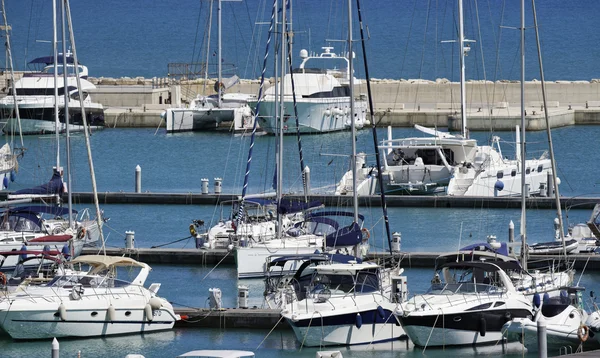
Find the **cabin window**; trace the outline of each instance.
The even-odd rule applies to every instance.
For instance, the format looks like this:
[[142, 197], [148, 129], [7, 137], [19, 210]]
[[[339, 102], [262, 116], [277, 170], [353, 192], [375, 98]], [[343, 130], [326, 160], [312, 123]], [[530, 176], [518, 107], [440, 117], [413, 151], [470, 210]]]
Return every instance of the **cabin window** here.
[[526, 170], [526, 174], [530, 174], [531, 172], [531, 168], [527, 168]]
[[504, 172], [500, 171], [498, 172], [497, 173], [497, 179], [499, 179], [503, 178], [503, 173]]
[[514, 177], [515, 177], [517, 172], [516, 169], [513, 169], [511, 172], [511, 176]]
[[539, 165], [537, 169], [537, 172], [542, 172], [543, 170], [543, 165]]

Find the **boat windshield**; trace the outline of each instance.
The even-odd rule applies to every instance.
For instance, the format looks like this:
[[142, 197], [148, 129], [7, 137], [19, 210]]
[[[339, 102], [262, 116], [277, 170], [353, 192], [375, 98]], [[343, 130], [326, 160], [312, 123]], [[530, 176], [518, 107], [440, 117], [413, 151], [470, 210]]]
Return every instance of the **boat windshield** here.
[[328, 290], [333, 294], [342, 294], [354, 292], [357, 293], [369, 293], [379, 291], [379, 277], [376, 270], [362, 270], [354, 275], [350, 272], [342, 273], [318, 273], [313, 277], [312, 284], [313, 288], [311, 292], [316, 293], [326, 289]]
[[95, 275], [61, 275], [56, 277], [46, 286], [52, 287], [71, 288], [76, 285], [80, 285], [84, 287], [124, 287], [130, 285], [129, 282], [105, 276]]

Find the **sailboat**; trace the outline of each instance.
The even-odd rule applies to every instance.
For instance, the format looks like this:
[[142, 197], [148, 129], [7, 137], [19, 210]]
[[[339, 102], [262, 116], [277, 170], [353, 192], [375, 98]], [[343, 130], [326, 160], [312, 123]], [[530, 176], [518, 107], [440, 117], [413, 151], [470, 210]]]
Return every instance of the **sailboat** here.
[[[358, 190], [360, 195], [373, 195], [378, 188], [373, 182], [376, 178], [375, 172], [381, 169], [385, 192], [394, 195], [412, 195], [445, 194], [455, 196], [478, 196], [489, 197], [520, 196], [522, 190], [518, 173], [521, 159], [518, 147], [515, 160], [505, 158], [500, 145], [500, 138], [495, 135], [492, 139], [492, 145], [479, 145], [475, 139], [469, 138], [466, 109], [465, 66], [464, 58], [470, 49], [465, 43], [474, 41], [464, 38], [464, 24], [460, 21], [458, 38], [460, 67], [461, 120], [462, 124], [462, 133], [456, 135], [415, 124], [415, 129], [426, 135], [396, 139], [392, 138], [392, 129], [388, 127], [388, 138], [378, 145], [381, 156], [385, 158], [379, 167], [368, 167], [363, 158], [358, 157], [360, 169]], [[549, 188], [548, 178], [552, 170], [550, 160], [544, 152], [539, 158], [526, 160], [522, 158], [527, 170], [526, 185], [527, 195], [538, 196], [545, 196]], [[342, 178], [336, 188], [335, 195], [348, 195], [351, 190], [348, 185], [349, 171]]]
[[248, 102], [256, 98], [254, 95], [237, 93], [225, 94], [225, 90], [233, 86], [239, 82], [239, 78], [235, 76], [224, 80], [222, 77], [221, 34], [221, 2], [224, 0], [218, 0], [217, 4], [218, 24], [218, 79], [214, 87], [216, 94], [208, 96], [197, 95], [191, 102], [188, 108], [170, 108], [163, 112], [162, 116], [166, 122], [166, 127], [167, 133], [190, 131], [213, 130], [217, 128], [220, 123], [233, 121], [236, 129], [243, 130], [251, 127], [253, 118]]
[[[349, 252], [354, 246], [364, 242], [367, 247], [368, 230], [363, 227], [363, 216], [358, 214], [335, 210], [305, 212], [303, 221], [297, 223], [290, 227], [283, 208], [282, 180], [283, 160], [284, 109], [285, 87], [275, 96], [280, 100], [275, 113], [279, 121], [276, 190], [276, 198], [277, 216], [273, 218], [275, 226], [275, 237], [267, 240], [263, 238], [251, 238], [245, 245], [241, 245], [236, 248], [236, 259], [238, 270], [238, 278], [265, 277], [267, 259], [274, 254], [282, 255], [307, 254], [337, 250]], [[291, 63], [290, 40], [287, 35], [282, 38], [281, 55], [275, 68], [276, 76], [284, 77], [287, 69], [286, 63]], [[274, 1], [266, 50], [268, 55], [273, 26], [277, 24], [281, 26], [282, 33], [288, 34], [285, 8], [277, 13], [277, 1]], [[253, 141], [256, 125], [255, 121], [248, 158], [246, 174], [241, 198], [245, 200], [252, 155]], [[236, 216], [237, 223], [235, 227], [239, 230], [244, 209], [243, 200]], [[258, 98], [262, 98], [267, 55], [264, 62]], [[281, 272], [286, 275], [298, 268], [292, 265]], [[260, 113], [261, 100], [257, 104], [257, 113]], [[280, 12], [282, 17], [280, 23], [276, 17]], [[305, 195], [309, 189], [304, 185]], [[295, 74], [291, 74], [291, 84]], [[292, 91], [292, 100], [296, 96]], [[296, 133], [300, 133], [298, 125]], [[279, 87], [275, 86], [277, 92]]]
[[[425, 295], [418, 295], [400, 305], [396, 313], [408, 335], [416, 345], [428, 347], [433, 346], [468, 345], [496, 342], [502, 339], [505, 329], [504, 324], [515, 318], [526, 320], [534, 315], [534, 296], [539, 299], [540, 295], [555, 296], [560, 294], [562, 288], [572, 284], [574, 272], [571, 266], [561, 270], [551, 264], [547, 269], [528, 271], [526, 235], [526, 177], [528, 166], [525, 156], [525, 125], [524, 105], [521, 114], [520, 172], [521, 184], [521, 237], [522, 241], [521, 260], [507, 259], [505, 255], [476, 253], [474, 248], [448, 256], [449, 258], [436, 272], [430, 289]], [[522, 31], [521, 42], [521, 91], [521, 101], [524, 102], [524, 53], [525, 39]], [[552, 171], [556, 182], [552, 143], [549, 136]], [[462, 24], [462, 0], [458, 0], [459, 23]], [[561, 211], [558, 191], [556, 197], [559, 216]], [[524, 13], [521, 18], [521, 31], [525, 30]]]
[[[85, 337], [135, 333], [171, 329], [180, 316], [175, 314], [170, 303], [156, 294], [161, 284], [153, 284], [147, 289], [144, 284], [151, 269], [148, 265], [129, 258], [117, 257], [109, 257], [104, 254], [80, 256], [71, 261], [71, 265], [79, 265], [53, 278], [47, 285], [41, 286], [26, 285], [6, 297], [0, 306], [1, 327], [15, 339], [40, 339], [50, 337]], [[104, 250], [100, 210], [98, 204], [97, 191], [86, 117], [83, 113], [83, 122], [95, 204], [100, 235]], [[77, 70], [77, 61], [69, 1], [65, 0], [61, 9], [69, 28], [70, 42], [73, 47], [74, 63]], [[119, 267], [140, 270], [132, 281], [117, 279], [117, 272]], [[65, 26], [63, 20], [63, 46], [65, 46]], [[53, 2], [53, 13], [56, 20], [56, 2]], [[67, 126], [67, 147], [69, 147], [69, 127]], [[71, 205], [71, 198], [69, 194], [69, 208]]]
[[[298, 272], [290, 282], [284, 303], [282, 315], [293, 329], [298, 341], [307, 346], [351, 345], [375, 343], [396, 340], [406, 334], [393, 314], [397, 304], [407, 298], [406, 277], [400, 276], [403, 270], [398, 267], [387, 268], [372, 262], [365, 262], [355, 259], [340, 263], [336, 262], [322, 263], [315, 266], [303, 266], [303, 270], [309, 268], [312, 274], [306, 283], [307, 291], [295, 290], [303, 283], [303, 272]], [[348, 0], [348, 49], [352, 54], [352, 0]], [[356, 146], [355, 142], [356, 128], [351, 122], [352, 138], [352, 159], [356, 158]], [[359, 215], [356, 192], [353, 197], [355, 219]], [[359, 21], [362, 21], [359, 2], [357, 2]], [[351, 99], [351, 118], [355, 118], [353, 111], [354, 106]], [[370, 90], [369, 86], [369, 99], [371, 104]], [[367, 81], [370, 81], [367, 70]], [[387, 215], [384, 216], [387, 224]]]

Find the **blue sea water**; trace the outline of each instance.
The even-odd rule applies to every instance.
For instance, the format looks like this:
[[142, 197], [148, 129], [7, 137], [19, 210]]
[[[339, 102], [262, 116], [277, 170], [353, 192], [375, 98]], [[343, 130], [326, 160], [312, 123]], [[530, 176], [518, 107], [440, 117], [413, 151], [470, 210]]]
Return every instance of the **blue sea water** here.
[[[248, 138], [222, 133], [192, 133], [165, 135], [164, 130], [142, 129], [105, 129], [91, 135], [92, 152], [99, 191], [133, 192], [135, 165], [142, 167], [142, 190], [152, 192], [200, 192], [201, 178], [208, 178], [223, 177], [223, 192], [239, 193], [247, 154]], [[189, 350], [204, 348], [258, 349], [257, 355], [266, 357], [295, 356], [314, 356], [315, 349], [300, 348], [291, 331], [246, 330], [220, 329], [176, 329], [170, 332], [133, 336], [77, 340], [61, 340], [62, 356], [75, 357], [80, 349], [83, 357], [123, 357], [128, 353], [139, 353], [149, 357], [171, 357]], [[411, 208], [395, 207], [389, 209], [391, 229], [402, 233], [402, 251], [450, 251], [469, 244], [483, 241], [491, 233], [504, 241], [511, 219], [519, 229], [520, 212], [516, 209], [460, 208]], [[111, 247], [124, 247], [124, 231], [135, 230], [137, 247], [150, 247], [178, 241], [168, 247], [190, 248], [194, 245], [187, 230], [192, 219], [203, 219], [209, 225], [219, 218], [219, 207], [191, 204], [187, 205], [100, 205], [110, 219], [105, 226], [107, 245]], [[234, 266], [203, 267], [155, 265], [147, 283], [162, 282], [160, 294], [178, 306], [207, 307], [208, 288], [217, 287], [223, 291], [223, 304], [227, 307], [235, 307], [238, 283]], [[600, 128], [595, 126], [577, 126], [553, 130], [556, 153], [562, 180], [561, 189], [565, 196], [596, 195], [598, 143], [593, 139], [598, 136]], [[321, 191], [329, 191], [349, 165], [347, 157], [326, 155], [348, 153], [350, 149], [349, 132], [329, 135], [302, 137], [305, 159], [311, 168], [313, 187]], [[10, 189], [32, 186], [48, 180], [56, 158], [54, 136], [26, 136], [24, 145], [29, 150], [20, 161], [19, 174]], [[257, 139], [249, 192], [257, 193], [269, 189], [273, 175], [272, 161], [275, 137], [264, 136]], [[91, 191], [84, 138], [79, 135], [71, 138], [74, 191]], [[422, 356], [422, 350], [396, 343], [393, 347], [381, 345], [343, 349], [344, 356], [362, 358], [374, 356], [405, 357]], [[527, 222], [529, 242], [550, 240], [554, 235], [552, 224], [555, 214], [552, 210], [529, 210]], [[51, 342], [13, 342], [9, 337], [0, 336], [1, 357], [47, 356]], [[300, 186], [297, 146], [294, 137], [285, 137], [285, 161], [289, 172], [284, 183], [285, 191], [298, 191]], [[374, 250], [387, 249], [380, 207], [363, 207], [360, 212], [366, 216], [365, 225], [372, 231], [371, 244]], [[431, 269], [411, 268], [408, 258], [402, 264], [406, 269], [410, 293], [426, 291], [431, 275]], [[451, 353], [469, 356], [497, 356], [503, 349], [498, 346], [445, 351], [427, 350], [427, 356], [438, 357]], [[244, 280], [240, 283], [250, 286], [250, 306], [261, 307], [263, 286], [261, 280]], [[544, 133], [530, 133], [529, 153], [539, 155], [546, 148]], [[600, 276], [594, 272], [584, 272], [580, 284], [589, 290], [599, 290]], [[573, 208], [567, 212], [568, 223], [573, 224], [589, 219], [590, 211]], [[369, 131], [360, 131], [357, 139], [358, 149], [371, 154], [372, 143]], [[498, 133], [504, 139], [503, 148], [507, 155], [514, 149], [512, 132]], [[398, 128], [393, 130], [395, 136], [413, 135], [412, 129]], [[522, 348], [510, 346], [513, 356], [522, 356]], [[487, 133], [473, 133], [481, 141], [488, 141]], [[74, 203], [77, 209], [86, 208], [88, 204]]]
[[[166, 77], [168, 63], [176, 62], [187, 63], [205, 61], [201, 50], [206, 43], [207, 21], [210, 13], [210, 1], [182, 0], [175, 2], [94, 0], [71, 2], [74, 32], [80, 61], [89, 67], [91, 76], [119, 77], [123, 76]], [[383, 0], [362, 0], [361, 5], [364, 25], [368, 36], [367, 47], [370, 74], [374, 78], [419, 78], [432, 79], [441, 78], [458, 79], [457, 46], [442, 40], [455, 40], [457, 36], [457, 1]], [[600, 54], [600, 49], [593, 45], [600, 42], [595, 20], [600, 10], [600, 4], [592, 0], [568, 1], [549, 0], [536, 2], [546, 78], [550, 80], [587, 80], [597, 77], [595, 64]], [[486, 1], [466, 0], [464, 4], [466, 38], [477, 41], [471, 44], [472, 50], [466, 60], [467, 79], [518, 79], [520, 75], [519, 62], [519, 32], [513, 29], [520, 26], [520, 0]], [[270, 20], [272, 1], [223, 2], [223, 62], [236, 64], [241, 78], [258, 78], [261, 71], [268, 26], [263, 24]], [[303, 48], [318, 52], [327, 44], [334, 46], [337, 52], [343, 52], [342, 43], [325, 40], [345, 40], [347, 36], [347, 0], [320, 1], [294, 0], [293, 4], [294, 56]], [[16, 68], [25, 69], [26, 62], [38, 56], [51, 55], [51, 46], [46, 41], [51, 40], [51, 1], [20, 0], [7, 2], [7, 19], [12, 28], [11, 37]], [[527, 79], [539, 78], [531, 3], [526, 1], [526, 37]], [[211, 29], [210, 59], [216, 59], [216, 20]], [[357, 77], [365, 78], [362, 61], [356, 61]], [[356, 11], [354, 17], [354, 38], [359, 38]], [[362, 58], [359, 42], [354, 47], [358, 59]], [[300, 63], [296, 56], [295, 65]]]
[[[166, 76], [168, 63], [198, 61], [209, 1], [150, 2], [105, 0], [71, 3], [79, 58], [89, 67], [91, 76]], [[240, 193], [250, 138], [220, 133], [187, 133], [172, 135], [150, 129], [106, 129], [91, 136], [98, 191], [133, 191], [135, 165], [141, 165], [143, 192], [200, 192], [201, 178], [223, 177], [224, 192]], [[457, 78], [456, 45], [438, 43], [456, 36], [455, 1], [425, 2], [420, 1], [366, 0], [361, 3], [370, 37], [367, 43], [370, 75], [380, 78]], [[75, 357], [80, 350], [83, 357], [123, 357], [128, 353], [140, 353], [148, 357], [171, 357], [189, 350], [204, 348], [257, 349], [257, 356], [314, 356], [315, 349], [301, 349], [290, 331], [263, 331], [221, 329], [176, 329], [171, 332], [99, 339], [61, 340], [62, 356]], [[433, 251], [450, 250], [483, 240], [492, 233], [503, 239], [511, 219], [519, 227], [519, 210], [478, 207], [469, 209], [390, 208], [391, 230], [401, 232], [403, 251]], [[547, 80], [595, 78], [598, 49], [590, 44], [599, 43], [595, 23], [600, 4], [589, 0], [571, 2], [552, 0], [537, 4]], [[465, 1], [467, 37], [478, 40], [467, 60], [467, 78], [518, 79], [518, 32], [502, 27], [519, 25], [519, 4], [518, 0], [478, 2]], [[218, 207], [191, 205], [101, 205], [110, 220], [105, 231], [108, 246], [123, 247], [125, 230], [135, 230], [137, 247], [152, 247], [188, 237], [187, 228], [192, 219], [203, 219], [208, 223], [219, 218]], [[598, 160], [600, 127], [580, 126], [553, 130], [562, 196], [598, 196]], [[223, 15], [225, 25], [223, 61], [237, 64], [241, 78], [258, 78], [267, 26], [254, 24], [268, 19], [271, 5], [256, 1], [225, 3]], [[224, 292], [224, 306], [235, 306], [237, 283], [234, 267], [180, 267], [156, 265], [148, 280], [162, 283], [161, 295], [181, 306], [206, 307], [209, 287], [220, 287]], [[17, 69], [25, 69], [25, 63], [35, 57], [50, 54], [50, 45], [35, 41], [51, 39], [50, 1], [7, 1], [7, 18], [12, 27], [12, 41]], [[327, 39], [345, 39], [345, 1], [316, 1], [298, 0], [294, 2], [295, 53], [303, 47], [317, 52]], [[324, 136], [303, 136], [305, 158], [312, 171], [312, 187], [321, 192], [330, 191], [348, 167], [348, 159], [337, 155], [350, 153], [349, 133], [337, 133]], [[54, 136], [26, 137], [27, 154], [21, 159], [18, 177], [9, 189], [28, 187], [47, 181], [56, 160]], [[258, 137], [255, 149], [249, 191], [255, 193], [269, 190], [273, 178], [274, 138]], [[425, 352], [399, 344], [343, 349], [345, 357], [420, 357]], [[73, 136], [73, 191], [92, 191], [83, 137]], [[51, 342], [14, 342], [4, 335], [0, 339], [0, 357], [48, 356]], [[549, 210], [528, 211], [528, 234], [530, 241], [547, 241], [553, 236], [552, 223], [555, 213]], [[301, 184], [295, 138], [286, 136], [285, 191], [298, 191]], [[360, 209], [372, 234], [371, 243], [375, 249], [386, 249], [379, 207]], [[497, 356], [503, 352], [499, 346], [445, 351], [427, 350], [427, 356]], [[425, 291], [431, 270], [410, 268], [406, 261], [410, 292]], [[528, 133], [528, 153], [539, 155], [547, 148], [544, 132]], [[528, 78], [539, 78], [535, 63], [533, 31], [527, 30]], [[371, 133], [362, 130], [356, 139], [360, 151], [372, 153]], [[600, 274], [584, 272], [580, 282], [590, 290], [598, 290]], [[574, 208], [567, 213], [569, 224], [587, 221], [591, 212]], [[261, 281], [247, 282], [251, 290], [251, 304], [261, 306]], [[505, 154], [514, 151], [514, 133], [498, 133], [506, 142], [502, 143]], [[413, 129], [396, 128], [393, 136], [415, 135]], [[480, 142], [490, 141], [489, 133], [471, 133]], [[170, 247], [193, 247], [191, 240], [183, 240]], [[523, 356], [520, 347], [511, 347], [513, 356]], [[475, 23], [477, 11], [481, 22], [481, 36]], [[357, 77], [365, 71], [358, 66]], [[76, 202], [76, 208], [89, 207]], [[528, 28], [533, 23], [528, 14]]]

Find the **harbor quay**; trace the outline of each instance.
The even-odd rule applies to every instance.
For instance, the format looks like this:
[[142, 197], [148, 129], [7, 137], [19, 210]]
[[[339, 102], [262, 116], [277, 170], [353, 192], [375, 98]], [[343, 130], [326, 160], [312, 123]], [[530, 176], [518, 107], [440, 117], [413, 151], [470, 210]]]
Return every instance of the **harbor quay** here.
[[[165, 79], [125, 78], [93, 78], [88, 79], [98, 87], [89, 91], [95, 99], [105, 107], [105, 122], [107, 127], [147, 127], [158, 128], [166, 126], [160, 114], [170, 107], [184, 107], [198, 94], [207, 95], [214, 94], [214, 80], [197, 80], [177, 83]], [[372, 79], [372, 88], [375, 123], [380, 126], [411, 127], [416, 124], [432, 127], [447, 127], [451, 130], [458, 130], [462, 127], [460, 99], [460, 83], [438, 78], [434, 81], [417, 79], [400, 80]], [[525, 115], [527, 131], [545, 130], [547, 112], [551, 128], [583, 124], [600, 124], [600, 80], [593, 79], [588, 81], [556, 81], [546, 82], [546, 106], [544, 106], [540, 82], [536, 80], [525, 82]], [[467, 81], [466, 88], [467, 106], [465, 110], [470, 131], [511, 131], [520, 124], [521, 106], [521, 87], [518, 81], [501, 80], [497, 81], [473, 81]], [[243, 80], [229, 89], [227, 93], [259, 93], [259, 80]], [[365, 80], [356, 85], [355, 92], [366, 96]], [[228, 130], [231, 123], [221, 123], [221, 129]], [[272, 85], [275, 79], [270, 79], [266, 86]]]

